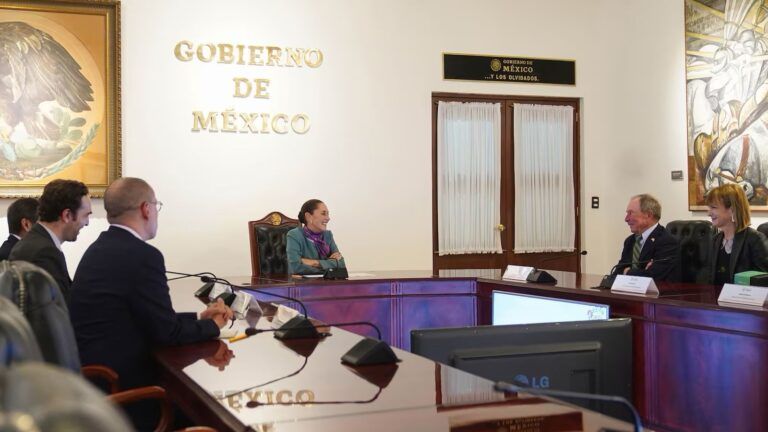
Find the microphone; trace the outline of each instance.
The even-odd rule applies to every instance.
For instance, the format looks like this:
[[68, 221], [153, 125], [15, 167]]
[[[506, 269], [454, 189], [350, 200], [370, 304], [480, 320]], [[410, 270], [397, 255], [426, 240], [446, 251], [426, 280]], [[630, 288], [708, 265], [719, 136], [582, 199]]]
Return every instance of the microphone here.
[[[614, 283], [615, 279], [618, 274], [613, 273], [620, 267], [629, 266], [635, 263], [632, 261], [627, 262], [620, 262], [611, 268], [610, 272], [602, 278], [600, 284], [596, 287], [592, 288], [605, 289], [610, 289]], [[678, 258], [674, 256], [664, 257], [665, 258], [643, 260], [637, 262], [638, 265], [645, 264], [652, 262], [664, 262], [673, 260]]]
[[304, 358], [302, 365], [296, 370], [284, 376], [253, 386], [244, 389], [233, 393], [224, 395], [220, 400], [223, 399], [241, 394], [245, 392], [277, 382], [289, 378], [298, 374], [305, 368], [308, 362], [308, 358], [314, 351], [320, 342], [320, 339], [304, 339], [300, 340], [281, 341], [283, 344], [292, 351]]
[[615, 403], [626, 406], [632, 415], [634, 423], [634, 432], [642, 432], [642, 422], [639, 414], [632, 404], [624, 398], [619, 396], [610, 396], [559, 390], [524, 387], [504, 382], [497, 382], [494, 386], [494, 390], [502, 392], [515, 392], [513, 393], [523, 392], [534, 395], [549, 396], [560, 398], [568, 398]]
[[392, 381], [398, 369], [398, 365], [393, 364], [372, 368], [353, 368], [346, 365], [346, 368], [359, 377], [369, 383], [377, 387], [378, 389], [374, 396], [366, 400], [346, 400], [324, 401], [317, 401], [269, 402], [263, 403], [252, 400], [245, 404], [249, 408], [256, 408], [261, 406], [278, 405], [284, 406], [293, 405], [321, 405], [344, 404], [366, 404], [374, 402], [379, 397], [382, 392]]
[[215, 277], [206, 276], [202, 276], [201, 280], [206, 283], [213, 282], [217, 282], [225, 284], [232, 288], [236, 288], [254, 291], [263, 294], [296, 302], [301, 307], [303, 316], [296, 316], [291, 319], [280, 327], [281, 332], [275, 334], [275, 337], [282, 340], [287, 339], [318, 338], [323, 337], [318, 331], [308, 318], [307, 309], [303, 302], [293, 297], [285, 296], [267, 291], [256, 289], [251, 286], [235, 285], [224, 279]]
[[[166, 273], [177, 275], [181, 275], [179, 277], [169, 278], [168, 281], [183, 279], [193, 277], [198, 277], [209, 276], [215, 278], [217, 277], [212, 273], [208, 272], [204, 272], [193, 274], [172, 271], [166, 270]], [[194, 296], [199, 297], [208, 297], [216, 282], [210, 282], [202, 281], [206, 284], [196, 291], [195, 290]], [[230, 302], [231, 305], [231, 299]]]
[[581, 251], [573, 251], [564, 255], [556, 256], [545, 257], [541, 259], [537, 262], [536, 268], [540, 267], [543, 263], [557, 260], [566, 258], [577, 255], [581, 255], [583, 256], [588, 254], [589, 251], [583, 250]]
[[[357, 366], [377, 365], [386, 364], [393, 364], [401, 361], [396, 355], [387, 343], [381, 340], [381, 333], [377, 326], [370, 322], [364, 321], [352, 322], [332, 323], [313, 326], [316, 329], [333, 326], [340, 327], [360, 325], [366, 325], [376, 330], [379, 340], [365, 337], [344, 354], [341, 359], [342, 363]], [[245, 334], [230, 339], [230, 343], [245, 339], [256, 334], [268, 332], [274, 332], [275, 338], [281, 339], [277, 335], [282, 331], [282, 327], [278, 329], [258, 329], [250, 327], [245, 330]], [[322, 333], [321, 337], [327, 336], [331, 333]]]
[[193, 274], [171, 271], [166, 270], [166, 273], [180, 275], [179, 277], [171, 278], [167, 280], [169, 281], [193, 277], [200, 277], [205, 284], [193, 294], [197, 297], [207, 297], [212, 300], [221, 298], [226, 305], [231, 308], [238, 319], [244, 319], [251, 307], [259, 308], [258, 304], [249, 293], [241, 292], [233, 292], [230, 287], [230, 292], [218, 292], [215, 288], [215, 282], [209, 278], [217, 279], [213, 273], [208, 272], [204, 272]]
[[574, 251], [565, 255], [558, 256], [552, 257], [546, 257], [538, 261], [537, 264], [531, 272], [526, 279], [529, 282], [543, 283], [547, 283], [556, 284], [557, 280], [553, 276], [547, 272], [543, 270], [538, 270], [542, 263], [561, 259], [566, 258], [577, 255], [587, 255], [588, 252], [585, 250], [583, 251]]

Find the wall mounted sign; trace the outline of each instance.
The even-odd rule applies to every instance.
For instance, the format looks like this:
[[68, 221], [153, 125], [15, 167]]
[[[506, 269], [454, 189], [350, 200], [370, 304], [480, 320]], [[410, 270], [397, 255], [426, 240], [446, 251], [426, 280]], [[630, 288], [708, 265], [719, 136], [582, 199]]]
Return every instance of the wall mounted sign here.
[[120, 55], [120, 3], [112, 0], [95, 1], [78, 0], [35, 2], [0, 0], [0, 196], [9, 197], [38, 195], [49, 181], [60, 178], [80, 180], [88, 186], [93, 196], [101, 196], [108, 185], [121, 175], [119, 75]]
[[474, 55], [443, 53], [443, 69], [444, 79], [455, 80], [518, 82], [548, 84], [575, 85], [575, 61], [567, 60], [538, 59], [534, 58]]

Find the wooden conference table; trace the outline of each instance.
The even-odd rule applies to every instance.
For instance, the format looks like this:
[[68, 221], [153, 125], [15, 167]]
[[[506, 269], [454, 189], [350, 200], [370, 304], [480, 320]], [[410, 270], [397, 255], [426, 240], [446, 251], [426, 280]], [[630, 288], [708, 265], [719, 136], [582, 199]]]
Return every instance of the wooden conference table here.
[[[375, 272], [341, 281], [282, 279], [231, 278], [232, 282], [302, 300], [313, 318], [326, 323], [357, 321], [370, 321], [377, 325], [403, 361], [395, 367], [350, 368], [341, 364], [340, 357], [364, 336], [375, 336], [375, 331], [367, 327], [331, 328], [332, 336], [317, 342], [280, 342], [266, 332], [232, 344], [216, 341], [161, 350], [156, 354], [165, 384], [172, 396], [194, 420], [225, 430], [293, 431], [304, 430], [355, 430], [484, 431], [506, 426], [511, 430], [599, 430], [604, 427], [631, 431], [631, 426], [580, 408], [528, 395], [504, 395], [494, 391], [491, 382], [408, 353], [411, 329], [491, 324], [491, 293], [496, 290], [608, 304], [613, 317], [633, 318], [633, 401], [649, 427], [659, 430], [706, 431], [768, 431], [768, 311], [717, 305], [718, 288], [685, 284], [659, 284], [661, 295], [653, 297], [618, 294], [591, 288], [599, 283], [600, 276], [551, 271], [559, 283], [550, 285], [503, 281], [498, 270], [447, 270], [436, 276], [427, 271]], [[192, 294], [202, 283], [189, 279], [171, 283], [173, 306], [180, 311], [200, 310], [201, 304]], [[273, 308], [266, 307], [263, 315], [250, 321], [259, 328], [269, 328]], [[254, 292], [257, 299], [297, 308], [297, 304]]]

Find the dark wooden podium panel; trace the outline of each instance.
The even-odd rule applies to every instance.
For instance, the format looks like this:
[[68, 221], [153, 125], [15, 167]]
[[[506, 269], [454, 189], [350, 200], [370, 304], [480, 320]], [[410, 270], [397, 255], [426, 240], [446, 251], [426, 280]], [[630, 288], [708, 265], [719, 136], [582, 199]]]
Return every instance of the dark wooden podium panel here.
[[[434, 277], [430, 272], [377, 272], [374, 276], [344, 281], [307, 280], [254, 280], [239, 278], [237, 283], [251, 283], [252, 287], [298, 298], [305, 303], [311, 316], [328, 323], [364, 320], [374, 322], [382, 331], [384, 340], [396, 347], [410, 349], [410, 330], [424, 328], [488, 325], [491, 319], [491, 295], [494, 289], [540, 296], [608, 304], [613, 317], [633, 318], [633, 401], [649, 427], [662, 430], [703, 431], [768, 431], [768, 366], [768, 311], [717, 305], [718, 288], [683, 284], [660, 284], [661, 296], [651, 297], [612, 293], [592, 288], [600, 282], [599, 276], [559, 272], [552, 272], [559, 282], [555, 286], [503, 281], [498, 270], [459, 271], [455, 269]], [[255, 294], [260, 300], [285, 304], [298, 309], [297, 303], [283, 301], [261, 294]], [[347, 329], [370, 337], [376, 332], [363, 326]], [[251, 340], [233, 344], [236, 354], [239, 346]]]
[[[522, 394], [496, 392], [490, 381], [397, 349], [396, 354], [402, 361], [394, 365], [351, 367], [340, 363], [341, 356], [363, 337], [339, 328], [329, 327], [331, 336], [318, 340], [279, 341], [269, 333], [262, 333], [234, 343], [215, 341], [161, 349], [156, 354], [162, 381], [172, 398], [195, 423], [214, 427], [221, 431], [257, 430], [262, 431], [384, 431], [399, 430], [464, 432], [494, 430], [503, 425], [527, 426], [527, 430], [555, 431], [578, 430], [597, 432], [606, 428], [621, 431], [632, 431], [631, 425], [590, 411], [549, 399]], [[173, 284], [171, 294], [177, 311], [198, 311], [202, 306], [191, 295], [196, 287], [188, 283]], [[266, 307], [263, 316], [250, 316], [250, 323], [260, 330], [272, 328], [270, 307]], [[246, 327], [245, 321], [238, 321], [235, 326]], [[343, 317], [346, 310], [342, 307], [337, 312]]]

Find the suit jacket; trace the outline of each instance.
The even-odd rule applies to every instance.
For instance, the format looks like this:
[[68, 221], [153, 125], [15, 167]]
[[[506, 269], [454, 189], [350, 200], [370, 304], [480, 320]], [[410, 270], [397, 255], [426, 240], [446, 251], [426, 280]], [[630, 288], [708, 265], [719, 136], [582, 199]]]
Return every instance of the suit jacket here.
[[111, 367], [118, 373], [121, 387], [131, 388], [157, 383], [151, 353], [157, 347], [190, 343], [215, 338], [219, 335], [219, 328], [212, 319], [198, 320], [196, 313], [176, 313], [172, 307], [168, 287], [163, 256], [161, 252], [124, 229], [112, 226], [106, 231], [86, 250], [77, 269], [72, 287], [70, 314], [75, 331], [82, 364], [101, 364]]
[[9, 259], [9, 256], [12, 249], [19, 241], [19, 239], [13, 235], [9, 234], [8, 238], [4, 241], [0, 247], [0, 261]]
[[[338, 260], [326, 259], [321, 261], [316, 247], [304, 234], [303, 227], [298, 227], [291, 230], [287, 233], [287, 239], [286, 252], [288, 259], [289, 273], [298, 275], [307, 274], [322, 274], [326, 270], [333, 268], [345, 268], [345, 264], [344, 259]], [[331, 254], [339, 251], [331, 232], [327, 230], [323, 232], [323, 238], [329, 245]], [[314, 259], [320, 261], [321, 269], [305, 265], [301, 262], [301, 258]]]
[[[680, 280], [680, 250], [679, 243], [660, 223], [650, 234], [644, 244], [639, 257], [639, 262], [647, 261], [635, 270], [630, 269], [626, 274], [636, 276], [650, 277], [657, 281], [665, 281], [676, 282]], [[623, 274], [624, 269], [632, 265], [623, 263], [632, 263], [632, 252], [635, 240], [634, 233], [625, 239], [620, 259], [613, 274]], [[648, 260], [654, 260], [653, 264], [646, 270], [645, 268]]]
[[69, 275], [65, 258], [63, 252], [57, 248], [53, 240], [47, 230], [37, 222], [24, 237], [13, 248], [9, 256], [9, 260], [20, 260], [29, 262], [42, 268], [50, 274], [56, 281], [59, 286], [67, 304], [69, 304], [70, 290], [72, 281]]
[[[728, 279], [732, 282], [735, 274], [745, 271], [753, 270], [757, 271], [768, 272], [768, 239], [760, 232], [748, 226], [747, 228], [735, 234], [731, 251], [728, 272]], [[714, 284], [718, 254], [724, 238], [724, 234], [720, 231], [713, 239], [710, 252], [711, 262], [710, 268], [709, 283]]]

